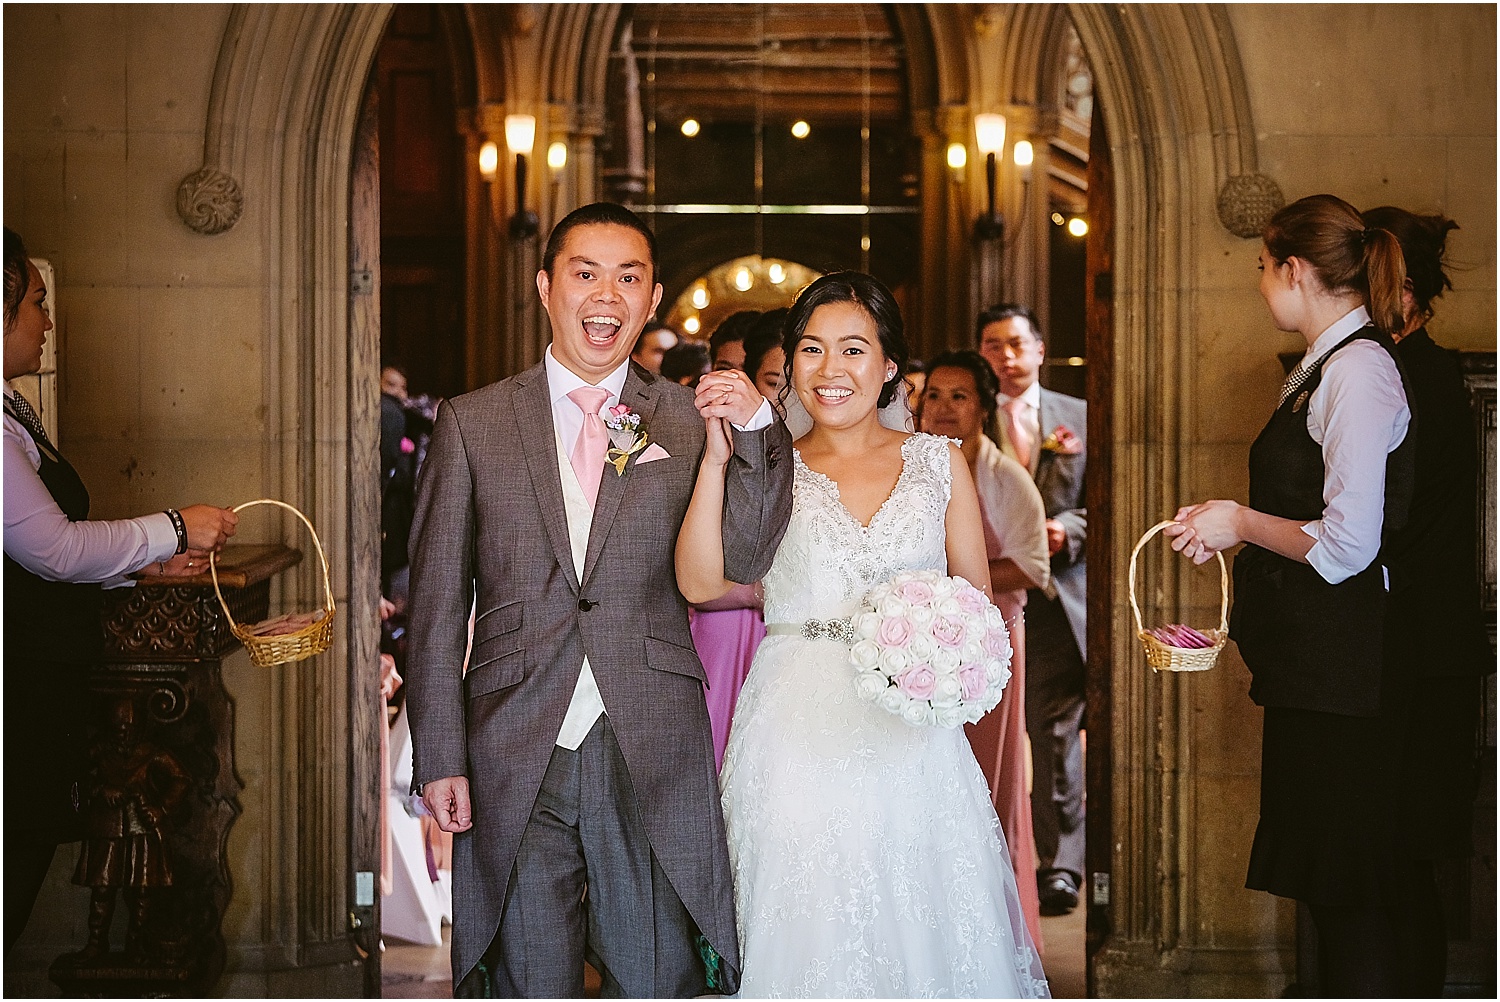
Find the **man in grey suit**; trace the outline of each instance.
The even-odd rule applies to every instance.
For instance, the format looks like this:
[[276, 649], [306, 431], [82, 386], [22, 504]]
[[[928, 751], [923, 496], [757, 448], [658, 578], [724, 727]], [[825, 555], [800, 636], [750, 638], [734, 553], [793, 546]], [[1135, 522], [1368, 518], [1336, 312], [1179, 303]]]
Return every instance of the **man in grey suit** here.
[[1029, 468], [1044, 502], [1052, 581], [1046, 591], [1030, 590], [1026, 609], [1027, 659], [1026, 717], [1033, 755], [1032, 814], [1038, 853], [1038, 889], [1042, 914], [1064, 914], [1076, 907], [1084, 868], [1084, 775], [1080, 735], [1085, 707], [1086, 613], [1085, 512], [1086, 402], [1039, 386], [1038, 378], [1046, 350], [1035, 315], [1023, 305], [1003, 304], [984, 310], [977, 323], [979, 350], [999, 376], [1002, 448]]
[[[414, 748], [414, 783], [441, 828], [455, 833], [452, 962], [456, 996], [582, 997], [585, 960], [600, 972], [605, 996], [681, 997], [737, 990], [739, 964], [731, 878], [704, 692], [705, 674], [689, 634], [686, 605], [676, 586], [673, 559], [676, 536], [691, 496], [705, 440], [704, 415], [728, 418], [735, 428], [723, 532], [728, 576], [740, 582], [758, 581], [771, 564], [791, 511], [792, 450], [788, 431], [742, 373], [713, 373], [695, 393], [629, 363], [631, 348], [660, 301], [653, 236], [633, 212], [601, 202], [574, 211], [553, 229], [536, 283], [554, 335], [544, 360], [524, 373], [443, 403], [420, 482], [413, 533], [407, 694]], [[464, 670], [472, 608], [472, 650]]]

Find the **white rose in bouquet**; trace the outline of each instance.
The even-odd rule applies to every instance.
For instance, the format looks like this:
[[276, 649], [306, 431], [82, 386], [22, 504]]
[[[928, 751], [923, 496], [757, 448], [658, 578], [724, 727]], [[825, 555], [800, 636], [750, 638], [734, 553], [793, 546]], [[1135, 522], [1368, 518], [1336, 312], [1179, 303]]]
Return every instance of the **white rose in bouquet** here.
[[878, 663], [881, 652], [880, 647], [870, 639], [857, 641], [851, 648], [851, 659], [856, 666], [864, 668], [874, 668]]
[[887, 679], [878, 671], [864, 671], [857, 675], [855, 681], [856, 692], [865, 700], [878, 700], [881, 695], [889, 686]]
[[932, 715], [932, 709], [922, 702], [910, 701], [904, 704], [900, 712], [902, 719], [913, 725], [920, 725], [928, 723]]

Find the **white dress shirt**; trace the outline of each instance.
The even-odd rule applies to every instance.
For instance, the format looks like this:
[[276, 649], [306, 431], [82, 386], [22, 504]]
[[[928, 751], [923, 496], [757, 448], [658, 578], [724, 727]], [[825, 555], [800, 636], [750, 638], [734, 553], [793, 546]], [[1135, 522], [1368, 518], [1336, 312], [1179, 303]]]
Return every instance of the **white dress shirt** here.
[[[1411, 416], [1398, 369], [1388, 353], [1376, 342], [1361, 338], [1345, 347], [1323, 365], [1321, 382], [1307, 400], [1307, 424], [1310, 436], [1322, 447], [1324, 466], [1324, 516], [1303, 526], [1303, 531], [1315, 540], [1305, 559], [1328, 583], [1337, 584], [1367, 568], [1377, 556], [1381, 543], [1385, 498], [1386, 457], [1405, 439]], [[1328, 353], [1334, 346], [1369, 323], [1368, 311], [1362, 305], [1335, 322], [1317, 338], [1304, 357], [1312, 362]]]
[[[3, 443], [4, 553], [25, 569], [46, 580], [80, 583], [104, 583], [110, 587], [131, 585], [126, 575], [154, 562], [170, 558], [177, 550], [177, 537], [171, 519], [163, 512], [132, 519], [70, 521], [39, 476], [41, 461], [39, 447], [25, 427], [7, 413], [3, 419]], [[7, 383], [3, 392], [10, 397], [16, 393]]]
[[[589, 383], [558, 362], [549, 345], [544, 360], [553, 418], [561, 482], [575, 574], [581, 578], [586, 558], [593, 511], [573, 470], [570, 458], [573, 446], [582, 428], [583, 413], [567, 395], [580, 387], [593, 386], [607, 390], [609, 395], [600, 408], [601, 417], [619, 403], [628, 371], [629, 359], [596, 384]], [[555, 744], [573, 751], [579, 747], [600, 714], [607, 712], [586, 656]], [[772, 419], [771, 404], [764, 399], [761, 407], [741, 431], [753, 431], [769, 425]]]

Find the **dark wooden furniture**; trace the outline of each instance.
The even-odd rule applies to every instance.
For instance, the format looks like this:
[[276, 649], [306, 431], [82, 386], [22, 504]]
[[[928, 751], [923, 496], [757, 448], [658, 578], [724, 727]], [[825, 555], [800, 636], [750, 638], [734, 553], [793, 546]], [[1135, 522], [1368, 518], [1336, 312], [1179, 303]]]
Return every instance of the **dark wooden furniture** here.
[[[135, 588], [107, 591], [104, 615], [106, 658], [89, 676], [96, 792], [111, 790], [108, 799], [100, 793], [91, 809], [106, 822], [95, 829], [120, 836], [116, 849], [128, 858], [143, 851], [126, 845], [133, 831], [165, 859], [165, 870], [149, 868], [147, 877], [119, 876], [109, 895], [120, 898], [129, 933], [115, 937], [122, 949], [85, 949], [58, 957], [48, 973], [65, 995], [107, 997], [200, 997], [212, 994], [226, 959], [220, 923], [233, 888], [225, 849], [230, 828], [240, 811], [238, 792], [244, 787], [234, 768], [234, 703], [220, 676], [224, 659], [238, 647], [207, 572], [192, 577], [142, 577]], [[219, 582], [236, 622], [254, 623], [268, 616], [271, 577], [301, 561], [301, 551], [280, 545], [228, 546], [219, 562]], [[152, 800], [152, 792], [170, 787], [171, 793]], [[120, 794], [121, 785], [139, 792]]]

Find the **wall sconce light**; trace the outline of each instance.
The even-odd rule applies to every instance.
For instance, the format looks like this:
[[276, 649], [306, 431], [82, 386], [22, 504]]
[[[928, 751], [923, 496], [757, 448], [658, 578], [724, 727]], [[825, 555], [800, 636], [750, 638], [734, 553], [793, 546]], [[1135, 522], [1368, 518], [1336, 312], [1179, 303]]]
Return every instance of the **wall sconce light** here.
[[492, 141], [487, 141], [480, 148], [478, 156], [478, 164], [481, 177], [487, 182], [493, 182], [496, 178], [498, 169], [499, 155], [497, 144]]
[[700, 133], [700, 124], [696, 119], [688, 118], [681, 123], [680, 130], [683, 135], [688, 138], [694, 138]]
[[1029, 180], [1031, 172], [1031, 167], [1034, 161], [1034, 150], [1032, 144], [1025, 140], [1019, 140], [1014, 144], [1013, 153], [1013, 162], [1021, 170], [1023, 179]]
[[986, 157], [987, 211], [976, 220], [975, 232], [977, 239], [990, 240], [1003, 238], [1004, 226], [1003, 217], [998, 210], [996, 201], [997, 155], [1003, 150], [1006, 127], [1005, 117], [1000, 114], [989, 113], [974, 116], [977, 146]]
[[505, 117], [505, 130], [507, 146], [515, 158], [516, 203], [517, 210], [510, 220], [509, 233], [514, 240], [536, 235], [539, 230], [539, 219], [536, 211], [525, 208], [527, 165], [527, 158], [531, 153], [535, 142], [536, 118], [532, 115], [512, 114]]
[[967, 163], [967, 149], [964, 143], [954, 142], [947, 147], [947, 163], [950, 168], [956, 171], [965, 168]]
[[548, 147], [547, 161], [549, 168], [555, 173], [560, 171], [567, 165], [568, 149], [566, 143], [561, 141], [555, 141]]
[[802, 120], [795, 121], [790, 129], [792, 136], [798, 139], [805, 139], [810, 133], [810, 126], [806, 121]]

